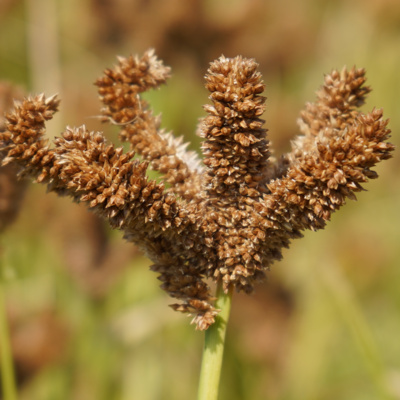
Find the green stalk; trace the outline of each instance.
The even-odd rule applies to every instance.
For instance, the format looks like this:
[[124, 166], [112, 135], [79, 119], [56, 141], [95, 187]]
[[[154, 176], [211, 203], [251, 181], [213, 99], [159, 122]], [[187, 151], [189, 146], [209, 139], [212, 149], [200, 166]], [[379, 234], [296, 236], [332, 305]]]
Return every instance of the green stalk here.
[[222, 288], [222, 284], [219, 282], [217, 289], [217, 299], [215, 305], [216, 309], [220, 309], [220, 313], [216, 316], [215, 323], [209, 327], [205, 334], [205, 340], [200, 377], [198, 396], [198, 400], [218, 400], [218, 395], [220, 378], [226, 332], [231, 305], [232, 295], [232, 289], [226, 295]]
[[0, 281], [0, 339], [1, 373], [3, 397], [4, 400], [17, 400], [17, 395], [12, 354], [8, 327], [8, 323], [6, 314], [4, 290], [3, 282]]
[[375, 340], [365, 318], [358, 302], [340, 269], [335, 265], [330, 265], [320, 269], [323, 273], [321, 277], [325, 286], [333, 299], [342, 317], [347, 324], [350, 330], [356, 345], [365, 361], [366, 366], [368, 366], [368, 371], [378, 390], [382, 399], [394, 400], [394, 395], [392, 394], [388, 385], [387, 376], [388, 374]]

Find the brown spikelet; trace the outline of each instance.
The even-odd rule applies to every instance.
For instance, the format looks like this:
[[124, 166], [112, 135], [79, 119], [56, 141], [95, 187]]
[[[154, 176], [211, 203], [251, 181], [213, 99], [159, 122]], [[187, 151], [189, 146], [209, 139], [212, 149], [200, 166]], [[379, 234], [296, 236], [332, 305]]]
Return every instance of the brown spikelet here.
[[[271, 264], [282, 257], [282, 248], [289, 246], [291, 239], [301, 237], [301, 230], [323, 228], [330, 215], [362, 188], [362, 184], [378, 175], [372, 170], [375, 164], [390, 157], [394, 147], [386, 141], [390, 133], [381, 110], [376, 109], [365, 115], [358, 110], [369, 90], [365, 85], [365, 71], [361, 69], [334, 71], [326, 77], [315, 102], [307, 105], [299, 120], [301, 135], [293, 141], [293, 150], [276, 163], [271, 161], [266, 134], [261, 117], [264, 110], [263, 83], [255, 61], [251, 59], [222, 57], [211, 64], [206, 77], [206, 84], [213, 105], [204, 106], [208, 114], [200, 124], [199, 133], [203, 138], [204, 165], [190, 152], [186, 152], [183, 142], [160, 130], [160, 119], [153, 115], [147, 103], [140, 97], [141, 93], [164, 83], [170, 74], [168, 69], [149, 51], [141, 57], [119, 58], [119, 63], [96, 82], [104, 107], [102, 111], [104, 119], [121, 127], [121, 140], [130, 142], [131, 151], [125, 153], [106, 141], [102, 133], [89, 131], [84, 127], [67, 129], [61, 138], [55, 140], [53, 148], [49, 148], [43, 137], [45, 121], [57, 110], [58, 100], [41, 96], [25, 100], [8, 115], [7, 131], [1, 134], [1, 150], [6, 162], [21, 166], [26, 174], [48, 185], [50, 189], [85, 203], [114, 227], [123, 230], [126, 239], [139, 245], [153, 262], [151, 269], [158, 273], [162, 288], [180, 302], [171, 306], [175, 310], [191, 314], [198, 329], [207, 329], [213, 322], [217, 313], [207, 278], [222, 284], [225, 291], [232, 290], [250, 292]], [[147, 179], [147, 166], [163, 174], [161, 183]], [[132, 159], [135, 151], [143, 160]]]

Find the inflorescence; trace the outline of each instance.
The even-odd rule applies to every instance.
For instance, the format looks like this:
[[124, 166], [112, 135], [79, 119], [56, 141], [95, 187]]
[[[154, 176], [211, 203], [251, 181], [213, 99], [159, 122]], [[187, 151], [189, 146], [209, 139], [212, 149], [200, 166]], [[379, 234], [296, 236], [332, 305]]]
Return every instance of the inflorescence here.
[[[282, 248], [288, 247], [291, 239], [302, 237], [302, 230], [323, 228], [330, 215], [363, 188], [361, 184], [378, 176], [371, 168], [380, 161], [390, 158], [394, 146], [386, 141], [390, 133], [381, 110], [375, 109], [366, 114], [358, 111], [370, 89], [365, 86], [365, 70], [356, 68], [334, 71], [326, 77], [314, 103], [307, 104], [299, 119], [301, 135], [294, 140], [291, 152], [276, 160], [272, 159], [262, 117], [265, 107], [264, 86], [256, 61], [241, 57], [229, 58], [221, 57], [212, 63], [205, 77], [212, 104], [204, 106], [208, 115], [199, 124], [199, 134], [204, 139], [202, 149], [204, 157], [202, 161], [194, 152], [186, 150], [187, 144], [160, 128], [160, 118], [154, 116], [146, 101], [140, 97], [141, 93], [165, 83], [171, 71], [149, 50], [141, 57], [120, 58], [114, 69], [108, 69], [96, 83], [103, 106], [102, 117], [104, 121], [120, 126], [120, 140], [130, 143], [130, 151], [126, 152], [107, 141], [102, 133], [88, 131], [85, 126], [67, 129], [51, 148], [45, 138], [45, 124], [58, 109], [59, 101], [56, 97], [35, 96], [16, 103], [13, 111], [7, 114], [6, 129], [0, 133], [0, 153], [3, 163], [17, 165], [21, 176], [28, 176], [48, 186], [50, 190], [87, 204], [89, 208], [107, 220], [113, 228], [122, 229], [125, 239], [140, 246], [153, 263], [151, 269], [158, 273], [164, 290], [180, 302], [171, 306], [176, 310], [192, 314], [197, 328], [203, 330], [212, 324], [218, 311], [213, 305], [213, 295], [207, 282], [209, 278], [223, 285], [225, 292], [232, 288], [249, 293], [274, 261], [282, 257]], [[145, 176], [148, 166], [161, 174], [161, 184]]]

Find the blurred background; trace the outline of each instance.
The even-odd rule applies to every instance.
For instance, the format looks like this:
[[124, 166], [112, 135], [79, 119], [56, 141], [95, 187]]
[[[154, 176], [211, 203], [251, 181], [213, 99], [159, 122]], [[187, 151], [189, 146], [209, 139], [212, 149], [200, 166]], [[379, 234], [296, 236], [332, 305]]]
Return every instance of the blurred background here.
[[[2, 86], [7, 96], [1, 107], [11, 106], [11, 97], [20, 97], [22, 92], [57, 94], [62, 98], [61, 111], [48, 126], [49, 137], [57, 135], [67, 126], [85, 125], [94, 130], [103, 130], [112, 141], [117, 142], [117, 131], [98, 122], [100, 104], [93, 83], [106, 67], [114, 65], [116, 55], [140, 54], [151, 46], [172, 70], [172, 79], [161, 90], [146, 94], [156, 113], [162, 113], [163, 127], [187, 138], [193, 150], [199, 150], [200, 140], [194, 133], [208, 96], [202, 80], [210, 62], [221, 55], [254, 57], [258, 61], [266, 84], [267, 108], [264, 118], [277, 155], [290, 150], [290, 141], [298, 132], [296, 120], [305, 102], [314, 100], [314, 91], [323, 83], [323, 74], [344, 66], [366, 67], [368, 83], [373, 89], [363, 110], [382, 107], [393, 131], [392, 142], [400, 146], [400, 114], [398, 98], [400, 91], [400, 2], [396, 0], [279, 0], [161, 0], [0, 0], [0, 79], [16, 85], [19, 89]], [[155, 274], [147, 269], [150, 263], [137, 249], [123, 241], [121, 233], [112, 231], [83, 207], [45, 192], [45, 187], [31, 184], [21, 189], [15, 188], [9, 179], [0, 177], [0, 207], [16, 206], [15, 190], [22, 202], [19, 214], [13, 225], [1, 224], [1, 265], [21, 400], [178, 400], [195, 399], [204, 334], [195, 331], [189, 319], [168, 309], [170, 299], [158, 286]], [[399, 158], [396, 152], [394, 158], [377, 167], [380, 178], [365, 185], [366, 189], [332, 218], [325, 231], [309, 232], [284, 252], [284, 260], [273, 266], [266, 283], [258, 286], [253, 296], [235, 295], [222, 376], [221, 399], [243, 400], [268, 399], [338, 399], [345, 400], [400, 399], [400, 199]]]

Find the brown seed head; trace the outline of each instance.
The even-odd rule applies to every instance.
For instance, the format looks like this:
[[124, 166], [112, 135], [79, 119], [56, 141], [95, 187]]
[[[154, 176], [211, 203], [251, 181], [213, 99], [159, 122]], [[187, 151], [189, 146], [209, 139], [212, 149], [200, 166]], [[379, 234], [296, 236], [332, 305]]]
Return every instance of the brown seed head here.
[[[208, 116], [202, 120], [199, 131], [203, 139], [204, 167], [194, 153], [185, 151], [186, 145], [160, 129], [160, 119], [154, 117], [148, 105], [140, 97], [140, 93], [164, 83], [170, 71], [149, 51], [142, 57], [119, 58], [119, 64], [97, 81], [105, 119], [121, 126], [121, 139], [129, 142], [132, 150], [126, 153], [107, 142], [101, 133], [88, 131], [85, 127], [67, 129], [50, 150], [43, 137], [45, 121], [53, 116], [59, 101], [41, 96], [27, 99], [8, 115], [7, 131], [2, 133], [0, 151], [6, 155], [5, 161], [21, 166], [26, 174], [48, 185], [50, 189], [71, 196], [74, 200], [87, 203], [90, 208], [110, 222], [112, 227], [123, 230], [126, 239], [139, 245], [154, 263], [151, 268], [158, 273], [162, 288], [179, 301], [172, 309], [193, 314], [197, 329], [205, 330], [212, 324], [218, 311], [214, 307], [212, 293], [205, 279], [214, 279], [227, 291], [233, 288], [250, 293], [272, 263], [282, 257], [282, 249], [289, 246], [291, 239], [301, 237], [301, 230], [323, 228], [330, 215], [362, 188], [362, 184], [378, 175], [371, 169], [380, 161], [390, 158], [394, 147], [387, 141], [390, 131], [380, 109], [364, 114], [358, 110], [370, 88], [364, 87], [364, 69], [333, 71], [317, 94], [317, 102], [308, 104], [299, 121], [302, 135], [295, 139], [292, 151], [275, 163], [269, 159], [268, 141], [261, 117], [264, 110], [263, 83], [254, 60], [238, 57], [230, 59], [222, 57], [211, 64], [206, 77], [206, 84], [213, 105], [204, 106]], [[148, 166], [162, 173], [162, 180], [170, 186], [147, 179], [146, 172]], [[145, 161], [133, 160], [134, 151]]]

